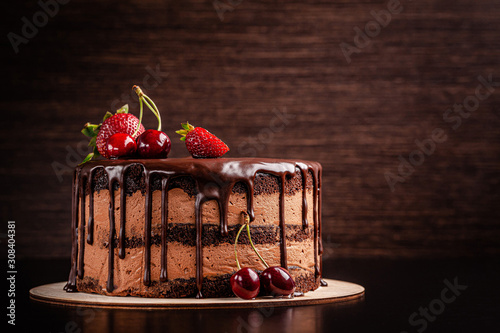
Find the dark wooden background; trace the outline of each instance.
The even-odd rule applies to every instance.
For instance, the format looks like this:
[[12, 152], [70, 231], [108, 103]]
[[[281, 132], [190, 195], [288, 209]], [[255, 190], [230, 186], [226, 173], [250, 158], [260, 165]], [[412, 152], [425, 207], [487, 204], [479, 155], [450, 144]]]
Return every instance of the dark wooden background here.
[[[70, 257], [70, 193], [72, 168], [84, 155], [79, 146], [85, 140], [80, 130], [86, 121], [99, 121], [105, 111], [124, 104], [133, 84], [142, 85], [150, 69], [158, 68], [163, 74], [156, 80], [157, 87], [146, 90], [161, 109], [165, 131], [174, 139], [172, 157], [186, 156], [186, 151], [173, 132], [186, 120], [215, 132], [233, 148], [227, 156], [243, 156], [256, 152], [258, 156], [318, 160], [324, 165], [323, 235], [327, 256], [449, 257], [470, 256], [492, 256], [500, 254], [500, 108], [500, 86], [454, 131], [443, 120], [444, 111], [474, 93], [480, 75], [493, 74], [493, 80], [500, 83], [500, 0], [401, 1], [403, 12], [393, 15], [391, 22], [347, 63], [339, 45], [343, 42], [353, 45], [354, 27], [362, 27], [374, 18], [369, 13], [387, 8], [387, 1], [276, 1], [234, 0], [221, 21], [211, 0], [171, 1], [149, 0], [122, 1], [74, 0], [60, 7], [58, 13], [15, 53], [6, 36], [10, 32], [21, 34], [23, 15], [30, 20], [40, 8], [36, 1], [13, 2], [3, 9], [1, 121], [0, 141], [2, 160], [0, 164], [2, 233], [6, 230], [6, 220], [16, 220], [18, 257]], [[386, 171], [397, 173], [399, 154], [406, 156], [417, 147], [413, 141], [429, 138], [434, 128], [442, 128], [449, 138], [392, 192], [383, 176]], [[287, 112], [290, 120], [283, 131], [270, 132], [276, 110]], [[59, 179], [52, 166], [63, 166], [65, 171]], [[156, 126], [152, 114], [146, 114], [146, 125]]]

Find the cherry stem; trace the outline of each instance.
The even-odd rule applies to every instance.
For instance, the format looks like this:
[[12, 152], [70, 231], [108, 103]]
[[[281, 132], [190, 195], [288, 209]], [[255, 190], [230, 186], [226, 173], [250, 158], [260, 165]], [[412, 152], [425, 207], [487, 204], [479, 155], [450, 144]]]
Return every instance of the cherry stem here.
[[132, 137], [136, 137], [135, 136], [138, 132], [139, 131], [142, 120], [143, 114], [143, 101], [141, 97], [139, 97], [140, 108], [140, 112], [139, 121], [136, 129], [132, 136]]
[[240, 235], [242, 231], [245, 226], [245, 224], [243, 224], [239, 230], [236, 236], [235, 244], [234, 246], [235, 258], [238, 270], [242, 269], [241, 268], [240, 264], [238, 260], [237, 251], [237, 244], [239, 236]]
[[251, 235], [249, 223], [250, 223], [250, 219], [249, 215], [245, 212], [242, 212], [242, 213], [245, 217], [245, 222], [244, 226], [246, 225], [248, 235], [250, 244], [252, 248], [262, 262], [266, 268], [269, 268], [269, 266], [259, 253], [253, 243], [252, 238], [251, 240]]
[[[161, 118], [160, 113], [156, 105], [155, 104], [147, 95], [143, 94], [144, 103], [147, 105], [150, 110], [154, 113], [157, 118], [158, 122], [158, 131], [161, 131]], [[149, 104], [150, 102], [151, 104], [151, 105]]]
[[133, 89], [138, 96], [139, 97], [140, 107], [140, 117], [138, 125], [134, 135], [138, 132], [142, 120], [143, 108], [143, 103], [151, 110], [156, 117], [158, 121], [158, 131], [161, 131], [161, 116], [159, 111], [157, 107], [153, 101], [146, 95], [143, 92], [139, 86], [133, 85]]

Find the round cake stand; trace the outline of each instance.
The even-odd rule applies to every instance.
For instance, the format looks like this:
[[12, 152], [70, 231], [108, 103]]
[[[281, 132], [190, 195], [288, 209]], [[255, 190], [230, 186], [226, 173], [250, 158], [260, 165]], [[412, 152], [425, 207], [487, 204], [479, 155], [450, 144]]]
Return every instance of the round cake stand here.
[[349, 301], [362, 298], [364, 295], [364, 287], [353, 283], [330, 279], [324, 279], [329, 285], [320, 287], [316, 290], [297, 297], [288, 298], [259, 297], [252, 300], [245, 300], [237, 298], [209, 298], [205, 299], [185, 298], [146, 298], [126, 296], [106, 296], [102, 295], [78, 292], [73, 293], [62, 290], [66, 282], [48, 284], [36, 287], [30, 290], [30, 298], [36, 301], [53, 304], [71, 306], [106, 307], [118, 308], [167, 309], [233, 308], [281, 307], [312, 305], [341, 302]]

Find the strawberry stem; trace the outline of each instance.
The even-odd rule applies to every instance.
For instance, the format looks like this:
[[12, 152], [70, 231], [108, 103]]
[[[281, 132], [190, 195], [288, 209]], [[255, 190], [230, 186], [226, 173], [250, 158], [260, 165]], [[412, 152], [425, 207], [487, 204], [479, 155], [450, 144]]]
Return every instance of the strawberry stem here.
[[186, 135], [195, 128], [193, 125], [189, 124], [189, 122], [185, 122], [187, 123], [181, 123], [182, 129], [175, 132], [180, 135], [181, 135], [180, 141], [184, 141], [186, 140]]

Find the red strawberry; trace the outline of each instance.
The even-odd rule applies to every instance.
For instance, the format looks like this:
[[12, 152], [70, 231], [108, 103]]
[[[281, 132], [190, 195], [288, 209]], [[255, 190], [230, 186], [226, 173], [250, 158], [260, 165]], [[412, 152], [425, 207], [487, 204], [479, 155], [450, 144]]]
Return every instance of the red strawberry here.
[[188, 123], [182, 124], [183, 129], [175, 132], [181, 135], [181, 141], [185, 141], [187, 149], [194, 158], [216, 158], [222, 156], [229, 151], [228, 146], [221, 140], [205, 129], [200, 127], [195, 127]]
[[97, 125], [86, 123], [82, 131], [83, 134], [91, 138], [89, 145], [90, 147], [94, 147], [94, 151], [87, 156], [82, 163], [84, 163], [95, 157], [101, 155], [106, 158], [110, 158], [106, 150], [106, 145], [108, 138], [117, 133], [124, 133], [130, 135], [135, 139], [146, 130], [141, 123], [138, 130], [137, 129], [139, 123], [139, 119], [133, 115], [128, 113], [128, 105], [125, 105], [118, 110], [115, 115], [108, 112], [105, 114], [102, 124]]
[[96, 145], [99, 152], [104, 158], [109, 158], [108, 154], [106, 150], [106, 145], [108, 138], [117, 133], [124, 133], [130, 135], [135, 139], [146, 130], [142, 124], [141, 124], [137, 133], [133, 135], [137, 128], [139, 122], [138, 118], [131, 114], [125, 113], [120, 113], [114, 115], [103, 122], [96, 139]]

